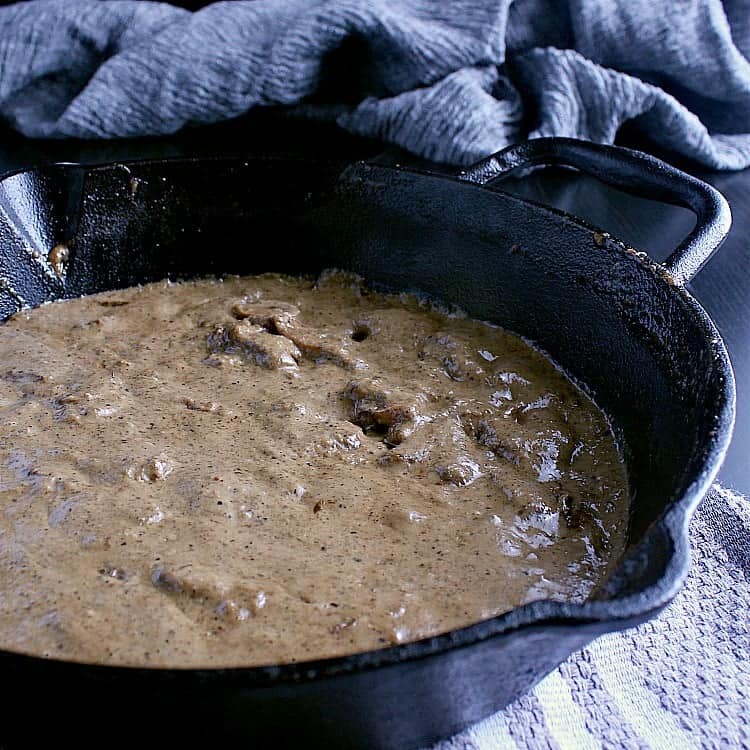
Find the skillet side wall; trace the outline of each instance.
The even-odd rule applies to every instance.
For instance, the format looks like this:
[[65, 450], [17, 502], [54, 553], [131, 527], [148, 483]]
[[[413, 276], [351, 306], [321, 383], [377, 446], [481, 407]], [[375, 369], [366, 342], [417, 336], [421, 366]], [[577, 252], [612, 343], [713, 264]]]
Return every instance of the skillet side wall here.
[[487, 716], [525, 692], [569, 655], [609, 628], [601, 624], [570, 627], [562, 624], [523, 629], [424, 659], [321, 679], [261, 686], [249, 684], [241, 670], [207, 672], [166, 670], [116, 670], [0, 655], [0, 668], [13, 691], [3, 703], [2, 742], [8, 750], [36, 747], [70, 737], [78, 748], [182, 746], [213, 746], [218, 742], [237, 742], [249, 748], [295, 747], [352, 748], [358, 750], [401, 750], [425, 747]]
[[720, 343], [708, 341], [706, 328], [684, 292], [667, 282], [655, 265], [637, 256], [635, 251], [561, 213], [484, 187], [460, 191], [451, 180], [357, 164], [346, 174], [346, 183], [339, 191], [340, 214], [354, 219], [342, 227], [340, 220], [321, 213], [317, 220], [335, 239], [335, 256], [372, 281], [394, 289], [416, 289], [464, 309], [470, 316], [497, 323], [534, 341], [582, 384], [612, 420], [625, 454], [633, 499], [629, 542], [634, 545], [668, 505], [680, 498], [701, 473], [711, 447], [709, 438], [720, 429], [727, 376], [720, 365]]
[[[643, 262], [579, 222], [505, 194], [447, 179], [357, 164], [339, 178], [340, 166], [305, 161], [205, 159], [98, 167], [57, 166], [18, 174], [0, 182], [0, 320], [24, 305], [155, 280], [215, 273], [315, 272], [327, 266], [347, 267], [392, 290], [420, 290], [535, 340], [582, 383], [613, 419], [625, 450], [634, 497], [629, 541], [635, 547], [656, 518], [704, 472], [725, 394], [724, 374], [705, 330], [686, 297]], [[212, 704], [215, 738], [229, 732], [306, 732], [323, 738], [342, 726], [340, 746], [408, 748], [445, 736], [507, 704], [597, 634], [637, 623], [615, 620], [571, 626], [556, 621], [503, 633], [476, 644], [375, 670], [356, 671], [325, 680], [268, 682], [242, 670], [201, 677], [201, 673], [172, 671], [131, 678], [128, 671], [99, 668], [61, 665], [0, 653], [0, 663], [19, 691], [4, 713], [22, 727], [29, 706], [54, 705], [60, 720], [38, 730], [60, 731], [66, 715], [103, 710], [100, 722], [107, 724], [110, 706], [133, 701], [146, 713], [150, 705], [173, 726], [172, 712], [184, 714]], [[635, 594], [663, 579], [673, 550], [672, 538], [659, 526], [624, 575], [617, 576], [602, 596]], [[71, 249], [66, 273], [59, 277], [45, 258], [61, 241]]]

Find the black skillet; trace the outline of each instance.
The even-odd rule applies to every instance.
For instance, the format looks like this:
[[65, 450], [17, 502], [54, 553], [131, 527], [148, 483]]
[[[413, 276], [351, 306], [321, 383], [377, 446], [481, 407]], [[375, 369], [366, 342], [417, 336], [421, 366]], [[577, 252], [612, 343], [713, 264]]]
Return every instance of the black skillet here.
[[[689, 568], [688, 521], [717, 473], [729, 441], [734, 419], [734, 381], [726, 350], [712, 322], [684, 287], [723, 240], [730, 226], [729, 206], [713, 188], [645, 154], [564, 139], [539, 139], [503, 151], [454, 178], [359, 162], [345, 170], [316, 160], [205, 158], [85, 166], [59, 165], [18, 173], [0, 181], [0, 320], [26, 305], [168, 277], [267, 271], [310, 272], [332, 266], [354, 269], [376, 284], [395, 290], [418, 290], [465, 309], [471, 316], [496, 322], [535, 341], [586, 387], [612, 419], [626, 457], [633, 498], [628, 552], [611, 579], [591, 601], [577, 605], [540, 601], [466, 628], [412, 644], [315, 663], [228, 670], [131, 669], [78, 664], [0, 652], [4, 689], [0, 729], [2, 741], [32, 747], [42, 739], [105, 746], [118, 742], [161, 743], [238, 740], [247, 748], [294, 741], [311, 747], [408, 748], [429, 744], [495, 711], [522, 694], [569, 655], [600, 634], [636, 625], [656, 615], [676, 594]], [[662, 266], [575, 217], [502, 192], [496, 184], [516, 170], [549, 163], [575, 167], [629, 192], [692, 208], [698, 219], [693, 231]], [[57, 275], [46, 258], [52, 247], [62, 244], [70, 249], [66, 273]]]

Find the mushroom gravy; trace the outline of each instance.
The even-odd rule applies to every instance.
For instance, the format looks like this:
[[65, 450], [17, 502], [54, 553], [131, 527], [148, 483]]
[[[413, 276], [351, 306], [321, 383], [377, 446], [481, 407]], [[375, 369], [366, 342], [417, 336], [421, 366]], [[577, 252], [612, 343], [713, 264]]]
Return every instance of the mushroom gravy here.
[[473, 623], [539, 598], [582, 601], [607, 574], [624, 549], [628, 511], [626, 473], [607, 420], [594, 404], [544, 356], [514, 335], [411, 296], [374, 293], [352, 274], [326, 271], [317, 281], [274, 275], [149, 285], [53, 303], [15, 314], [0, 329], [0, 648], [77, 661], [141, 666], [200, 667], [269, 665], [349, 654], [419, 639]]

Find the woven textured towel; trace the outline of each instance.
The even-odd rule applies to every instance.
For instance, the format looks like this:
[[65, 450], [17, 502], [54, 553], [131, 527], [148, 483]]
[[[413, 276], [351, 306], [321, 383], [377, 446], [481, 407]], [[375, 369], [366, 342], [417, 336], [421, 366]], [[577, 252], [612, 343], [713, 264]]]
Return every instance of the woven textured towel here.
[[171, 133], [188, 124], [208, 123], [240, 115], [255, 106], [285, 105], [305, 116], [330, 118], [354, 133], [378, 137], [438, 161], [465, 165], [526, 136], [565, 135], [611, 143], [621, 123], [629, 120], [656, 142], [714, 168], [735, 169], [750, 165], [750, 4], [749, 0], [403, 0], [263, 0], [214, 4], [194, 13], [161, 3], [84, 0], [34, 0], [0, 8], [0, 117], [29, 136], [101, 138]]
[[691, 525], [692, 566], [685, 588], [659, 618], [633, 630], [607, 635], [567, 660], [526, 696], [499, 713], [450, 740], [435, 746], [432, 750], [592, 750], [596, 748], [672, 750], [750, 748], [750, 504], [748, 500], [716, 485], [701, 505]]

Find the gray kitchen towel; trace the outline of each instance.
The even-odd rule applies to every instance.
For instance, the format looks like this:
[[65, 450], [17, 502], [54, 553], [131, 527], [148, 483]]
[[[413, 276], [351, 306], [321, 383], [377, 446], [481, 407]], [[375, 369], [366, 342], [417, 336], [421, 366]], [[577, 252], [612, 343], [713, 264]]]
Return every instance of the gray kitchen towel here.
[[750, 501], [716, 485], [699, 508], [691, 525], [692, 565], [686, 584], [671, 605], [656, 619], [636, 629], [604, 636], [566, 661], [528, 694], [504, 710], [450, 740], [436, 745], [432, 750], [593, 750], [597, 748], [672, 750], [750, 748]]
[[527, 136], [565, 135], [609, 143], [626, 120], [658, 144], [717, 169], [740, 169], [750, 164], [750, 0], [402, 0], [263, 0], [216, 3], [194, 13], [162, 3], [121, 0], [33, 0], [0, 8], [0, 118], [29, 136], [103, 138], [172, 133], [186, 125], [210, 123], [237, 116], [256, 106], [284, 105], [302, 116], [334, 119], [349, 131], [395, 143], [419, 155], [447, 163], [466, 164]]

